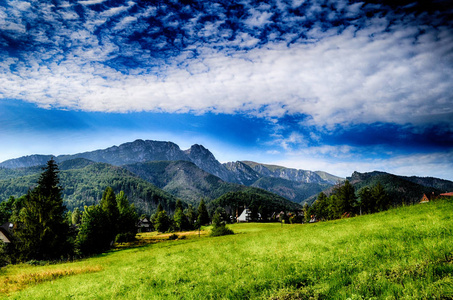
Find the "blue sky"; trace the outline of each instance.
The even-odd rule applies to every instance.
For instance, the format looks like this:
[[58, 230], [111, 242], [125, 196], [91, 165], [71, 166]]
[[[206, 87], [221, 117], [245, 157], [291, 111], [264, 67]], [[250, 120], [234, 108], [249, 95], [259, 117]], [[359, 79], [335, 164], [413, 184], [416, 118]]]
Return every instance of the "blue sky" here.
[[221, 161], [250, 160], [312, 170], [323, 170], [339, 176], [348, 176], [354, 171], [362, 172], [380, 170], [403, 175], [433, 176], [453, 180], [453, 5], [448, 1], [304, 1], [300, 0], [250, 1], [125, 1], [121, 0], [39, 1], [0, 1], [0, 161], [30, 154], [67, 154], [104, 148], [139, 139], [172, 140], [184, 150], [196, 143], [205, 145]]

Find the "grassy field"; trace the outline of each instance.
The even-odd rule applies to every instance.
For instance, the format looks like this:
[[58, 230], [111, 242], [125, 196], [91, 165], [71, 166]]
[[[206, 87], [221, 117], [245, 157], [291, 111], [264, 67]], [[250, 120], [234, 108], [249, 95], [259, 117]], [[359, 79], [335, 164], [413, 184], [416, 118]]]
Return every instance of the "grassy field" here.
[[329, 222], [303, 225], [260, 224], [237, 224], [230, 226], [237, 235], [211, 238], [203, 234], [199, 238], [197, 232], [187, 233], [184, 239], [169, 241], [167, 236], [148, 234], [141, 235], [142, 245], [148, 240], [149, 244], [131, 249], [120, 249], [95, 257], [71, 263], [42, 266], [18, 265], [0, 269], [0, 298], [27, 299], [245, 299], [453, 299], [453, 201], [449, 200], [400, 208], [377, 214]]

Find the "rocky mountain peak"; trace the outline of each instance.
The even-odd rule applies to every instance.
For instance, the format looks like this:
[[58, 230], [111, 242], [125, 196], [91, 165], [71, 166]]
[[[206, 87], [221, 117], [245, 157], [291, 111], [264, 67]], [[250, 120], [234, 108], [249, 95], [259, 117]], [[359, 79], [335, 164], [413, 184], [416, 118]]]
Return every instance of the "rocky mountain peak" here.
[[220, 163], [210, 151], [203, 146], [198, 144], [193, 144], [191, 148], [185, 151], [186, 154], [192, 162], [205, 171], [214, 175], [220, 178], [225, 181], [234, 182], [234, 180], [231, 175], [229, 171], [225, 167], [225, 166]]

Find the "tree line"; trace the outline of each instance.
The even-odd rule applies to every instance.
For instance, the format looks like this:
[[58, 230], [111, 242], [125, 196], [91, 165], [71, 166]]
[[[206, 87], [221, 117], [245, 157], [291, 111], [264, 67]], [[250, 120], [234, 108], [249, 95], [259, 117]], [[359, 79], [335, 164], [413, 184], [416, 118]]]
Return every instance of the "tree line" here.
[[354, 187], [347, 179], [344, 183], [335, 186], [330, 196], [327, 196], [324, 192], [319, 193], [316, 201], [310, 207], [306, 203], [303, 208], [305, 222], [317, 220], [330, 220], [362, 214], [367, 214], [387, 210], [391, 204], [391, 199], [379, 181], [374, 186], [370, 187], [367, 186], [360, 189], [357, 196]]

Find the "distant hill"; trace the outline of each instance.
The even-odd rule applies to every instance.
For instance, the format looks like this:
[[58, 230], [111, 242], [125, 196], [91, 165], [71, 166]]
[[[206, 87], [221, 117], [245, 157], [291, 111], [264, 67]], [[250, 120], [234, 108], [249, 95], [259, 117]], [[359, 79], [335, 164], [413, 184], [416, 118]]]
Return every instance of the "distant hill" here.
[[[385, 190], [390, 196], [393, 201], [396, 205], [404, 203], [407, 204], [411, 204], [419, 202], [424, 194], [430, 195], [434, 193], [436, 195], [440, 194], [442, 191], [429, 185], [425, 185], [428, 181], [419, 177], [411, 177], [411, 180], [408, 180], [408, 177], [400, 176], [378, 171], [364, 173], [354, 172], [351, 177], [346, 178], [355, 188], [357, 193], [362, 187], [369, 186], [373, 186], [379, 182], [382, 184]], [[453, 182], [444, 181], [444, 186], [449, 186], [453, 188]]]
[[413, 176], [409, 177], [401, 177], [403, 178], [414, 183], [428, 187], [431, 187], [436, 189], [442, 192], [449, 192], [453, 191], [453, 182], [451, 181], [446, 180], [437, 178], [429, 177], [420, 177]]
[[0, 164], [0, 168], [16, 169], [17, 168], [25, 168], [35, 166], [40, 166], [45, 165], [47, 161], [51, 159], [54, 155], [38, 155], [34, 154], [36, 155], [24, 156], [19, 158], [11, 159], [5, 161], [1, 163]]
[[[410, 177], [400, 176], [380, 171], [372, 171], [363, 173], [355, 172], [350, 176], [345, 179], [351, 183], [355, 189], [357, 197], [360, 189], [367, 186], [371, 187], [375, 186], [378, 182], [382, 184], [385, 190], [389, 195], [393, 202], [393, 205], [410, 204], [419, 203], [424, 193], [430, 197], [439, 195], [441, 193], [448, 191], [453, 191], [453, 182], [451, 181], [429, 177], [418, 177], [414, 176]], [[332, 186], [322, 191], [328, 196], [332, 193], [334, 186]], [[312, 203], [316, 200], [317, 196], [316, 194], [307, 200], [308, 203]]]

